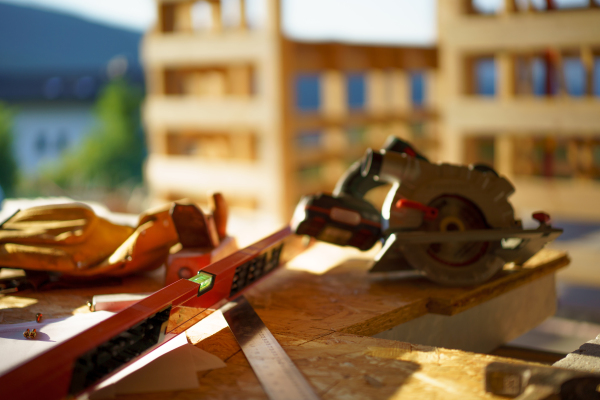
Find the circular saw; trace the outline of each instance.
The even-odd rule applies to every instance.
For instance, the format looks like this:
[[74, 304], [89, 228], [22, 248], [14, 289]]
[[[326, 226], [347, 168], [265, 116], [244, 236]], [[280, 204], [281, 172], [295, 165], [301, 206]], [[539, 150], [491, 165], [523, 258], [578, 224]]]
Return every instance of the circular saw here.
[[[331, 243], [356, 247], [365, 250], [370, 248], [380, 239], [384, 245], [376, 257], [372, 272], [409, 269], [418, 270], [431, 280], [445, 285], [458, 286], [479, 284], [491, 278], [508, 262], [523, 263], [563, 232], [549, 225], [549, 216], [541, 211], [532, 216], [540, 223], [538, 229], [523, 229], [521, 221], [514, 218], [514, 211], [507, 198], [514, 192], [513, 184], [486, 165], [470, 165], [432, 164], [409, 144], [392, 136], [381, 151], [368, 150], [364, 158], [353, 165], [339, 181], [333, 194], [321, 194], [305, 196], [298, 205], [292, 221], [292, 228], [299, 234], [306, 234]], [[384, 184], [392, 184], [380, 214], [363, 196], [370, 190]]]

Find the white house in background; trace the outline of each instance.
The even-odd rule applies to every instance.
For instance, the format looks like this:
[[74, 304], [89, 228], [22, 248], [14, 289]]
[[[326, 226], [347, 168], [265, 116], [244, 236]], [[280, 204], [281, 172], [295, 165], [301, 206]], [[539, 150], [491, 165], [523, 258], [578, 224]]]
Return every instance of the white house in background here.
[[101, 89], [112, 77], [125, 75], [127, 80], [139, 86], [144, 84], [142, 69], [138, 61], [138, 49], [142, 33], [112, 27], [58, 12], [0, 3], [0, 101], [8, 104], [14, 112], [13, 127], [15, 156], [21, 172], [33, 176], [37, 175], [43, 166], [56, 159], [67, 149], [77, 145], [92, 128], [94, 123], [93, 105]]
[[60, 157], [64, 150], [79, 144], [94, 122], [94, 117], [91, 104], [63, 103], [34, 103], [20, 105], [13, 122], [15, 157], [22, 172], [29, 175], [37, 174], [39, 167]]

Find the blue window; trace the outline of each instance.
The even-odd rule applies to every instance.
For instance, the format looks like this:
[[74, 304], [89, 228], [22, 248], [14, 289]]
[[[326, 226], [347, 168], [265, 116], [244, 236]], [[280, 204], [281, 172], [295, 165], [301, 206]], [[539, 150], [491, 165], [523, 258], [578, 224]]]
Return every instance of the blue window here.
[[532, 89], [534, 96], [546, 96], [546, 76], [547, 70], [546, 65], [543, 59], [539, 58], [532, 59], [531, 69]]
[[536, 96], [556, 95], [558, 91], [558, 83], [556, 67], [552, 63], [548, 69], [548, 61], [542, 57], [533, 59], [531, 68], [533, 89], [533, 94]]
[[589, 0], [554, 0], [554, 4], [556, 8], [561, 9], [583, 8], [585, 8], [589, 6]]
[[596, 167], [599, 167], [600, 165], [600, 144], [596, 143], [593, 146], [592, 154], [593, 156], [593, 162]]
[[301, 74], [296, 77], [295, 85], [296, 101], [296, 106], [299, 111], [318, 111], [321, 106], [320, 86], [321, 86], [320, 78], [318, 74]]
[[476, 59], [474, 63], [474, 74], [475, 84], [474, 88], [475, 94], [491, 97], [495, 96], [496, 92], [496, 67], [494, 58], [488, 57], [490, 58], [484, 58]]
[[565, 58], [563, 61], [563, 69], [566, 88], [567, 93], [571, 96], [580, 97], [586, 95], [586, 73], [581, 59], [577, 58]]
[[47, 141], [46, 132], [42, 130], [38, 134], [35, 140], [34, 147], [39, 156], [43, 156], [46, 152], [47, 148]]
[[472, 4], [473, 8], [477, 13], [484, 14], [495, 14], [503, 9], [503, 4], [502, 0], [472, 0]]
[[60, 130], [56, 143], [56, 148], [58, 153], [61, 153], [67, 149], [69, 145], [69, 141], [68, 134], [66, 130]]
[[600, 97], [600, 57], [598, 57], [594, 59], [593, 73], [593, 86], [592, 90], [594, 95]]
[[355, 110], [364, 108], [366, 101], [366, 96], [365, 92], [366, 88], [365, 78], [364, 74], [358, 73], [354, 73], [352, 74], [348, 74], [346, 82], [347, 88], [347, 103], [349, 108]]
[[411, 101], [412, 105], [416, 108], [423, 107], [425, 104], [425, 77], [423, 72], [418, 71], [410, 73], [411, 97]]

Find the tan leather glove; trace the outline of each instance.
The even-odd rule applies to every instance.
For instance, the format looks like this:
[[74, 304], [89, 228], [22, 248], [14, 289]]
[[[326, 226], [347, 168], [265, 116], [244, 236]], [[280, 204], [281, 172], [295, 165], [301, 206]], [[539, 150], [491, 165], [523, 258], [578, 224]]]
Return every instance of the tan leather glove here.
[[9, 267], [33, 270], [53, 271], [72, 276], [119, 276], [142, 270], [149, 270], [159, 267], [166, 259], [172, 246], [178, 242], [178, 237], [169, 214], [169, 206], [147, 212], [141, 216], [137, 228], [114, 224], [96, 215], [89, 206], [78, 203], [36, 207], [17, 212], [0, 227], [0, 267]]

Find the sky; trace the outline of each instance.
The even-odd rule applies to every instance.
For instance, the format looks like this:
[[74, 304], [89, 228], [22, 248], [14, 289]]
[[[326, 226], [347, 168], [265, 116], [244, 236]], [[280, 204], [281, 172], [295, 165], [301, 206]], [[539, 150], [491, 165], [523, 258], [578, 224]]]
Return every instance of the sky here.
[[[292, 38], [311, 40], [338, 40], [370, 43], [433, 44], [436, 39], [436, 0], [282, 0], [282, 18], [285, 33]], [[1, 2], [45, 8], [64, 12], [100, 22], [136, 30], [143, 31], [152, 26], [156, 18], [155, 4], [154, 0], [0, 0]], [[248, 0], [249, 14], [261, 14], [260, 0]]]
[[[282, 0], [282, 18], [284, 30], [287, 36], [298, 39], [313, 40], [334, 40], [369, 43], [428, 45], [435, 43], [437, 38], [436, 19], [436, 0]], [[39, 7], [61, 11], [104, 23], [141, 31], [147, 30], [154, 24], [156, 17], [155, 0], [0, 0], [2, 2]], [[490, 12], [502, 5], [504, 0], [474, 0], [475, 6], [481, 10]], [[249, 15], [258, 19], [263, 9], [264, 0], [246, 0]], [[554, 0], [558, 6], [584, 6], [589, 0]], [[543, 6], [545, 0], [529, 0], [536, 6]], [[223, 0], [224, 8], [237, 0]], [[527, 0], [516, 0], [521, 3]]]

